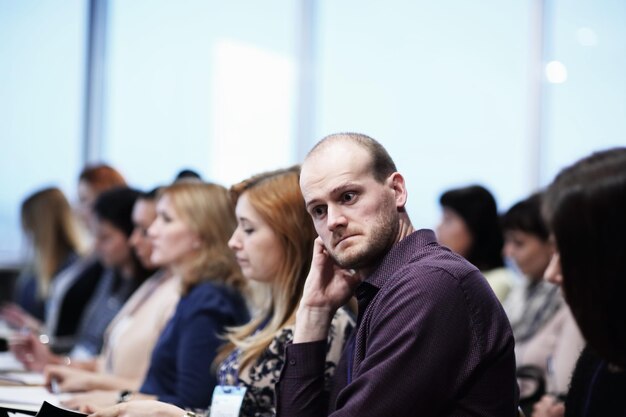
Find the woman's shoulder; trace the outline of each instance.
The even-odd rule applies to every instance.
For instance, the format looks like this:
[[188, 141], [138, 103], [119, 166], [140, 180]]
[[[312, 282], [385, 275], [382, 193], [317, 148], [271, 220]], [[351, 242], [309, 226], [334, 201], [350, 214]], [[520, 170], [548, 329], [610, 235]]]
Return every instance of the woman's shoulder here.
[[243, 310], [248, 311], [241, 295], [236, 290], [226, 286], [204, 281], [191, 288], [188, 293], [181, 297], [179, 304], [179, 308], [186, 310], [210, 310], [216, 313], [233, 314], [238, 315]]
[[208, 281], [203, 281], [191, 287], [183, 297], [186, 300], [192, 300], [208, 302], [222, 300], [229, 300], [238, 296], [237, 292], [233, 289], [224, 285], [219, 284]]

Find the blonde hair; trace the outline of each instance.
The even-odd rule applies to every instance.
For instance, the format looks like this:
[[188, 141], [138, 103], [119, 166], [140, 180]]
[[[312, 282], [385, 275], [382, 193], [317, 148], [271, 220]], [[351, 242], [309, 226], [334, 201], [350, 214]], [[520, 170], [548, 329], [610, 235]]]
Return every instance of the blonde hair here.
[[[256, 361], [269, 346], [279, 330], [295, 322], [295, 315], [312, 259], [313, 245], [316, 235], [312, 220], [306, 211], [303, 197], [299, 185], [299, 165], [289, 168], [260, 174], [233, 186], [230, 191], [234, 202], [245, 193], [250, 203], [262, 218], [272, 229], [280, 241], [279, 249], [282, 253], [282, 262], [271, 284], [271, 298], [269, 303], [260, 314], [246, 325], [230, 328], [226, 338], [228, 342], [220, 350], [213, 365], [217, 365], [222, 361], [236, 348], [241, 350], [240, 369]], [[257, 332], [261, 324], [269, 318], [264, 328]]]
[[41, 298], [47, 297], [52, 279], [70, 254], [81, 252], [82, 246], [79, 237], [76, 223], [70, 205], [61, 190], [55, 187], [51, 187], [36, 192], [25, 199], [21, 207], [21, 219], [23, 231], [31, 238], [35, 254], [34, 261], [34, 267], [37, 280], [37, 295]]
[[163, 188], [159, 192], [159, 197], [168, 196], [174, 208], [188, 226], [200, 237], [201, 243], [198, 253], [181, 278], [181, 285], [182, 293], [186, 294], [192, 287], [201, 282], [208, 280], [231, 286], [239, 290], [245, 290], [245, 281], [237, 264], [234, 255], [228, 246], [228, 241], [236, 227], [236, 220], [232, 203], [227, 190], [221, 186], [214, 184], [195, 182], [179, 182]]

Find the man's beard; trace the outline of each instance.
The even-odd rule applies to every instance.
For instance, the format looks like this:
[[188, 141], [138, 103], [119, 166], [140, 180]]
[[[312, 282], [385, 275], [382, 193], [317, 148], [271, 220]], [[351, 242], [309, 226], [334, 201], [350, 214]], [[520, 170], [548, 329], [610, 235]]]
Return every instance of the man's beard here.
[[370, 239], [363, 248], [354, 253], [346, 253], [349, 251], [343, 251], [339, 252], [334, 250], [328, 251], [336, 264], [345, 269], [355, 269], [353, 270], [365, 269], [377, 264], [393, 245], [397, 236], [399, 227], [398, 211], [381, 210], [374, 227], [370, 231]]

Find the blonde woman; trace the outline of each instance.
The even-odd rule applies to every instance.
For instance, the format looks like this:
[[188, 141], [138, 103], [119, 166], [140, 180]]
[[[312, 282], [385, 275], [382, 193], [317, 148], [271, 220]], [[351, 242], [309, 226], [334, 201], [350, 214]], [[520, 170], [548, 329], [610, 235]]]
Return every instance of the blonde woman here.
[[[56, 278], [52, 290], [53, 296], [46, 307], [51, 316], [46, 319], [54, 318], [52, 303], [58, 299], [57, 294], [65, 294], [64, 301], [55, 303], [61, 307], [57, 315], [60, 335], [64, 316], [75, 307], [69, 298], [83, 295], [87, 300], [73, 299], [76, 304], [89, 301], [79, 314], [71, 315], [72, 318], [80, 320], [76, 334], [76, 342], [68, 357], [56, 355], [34, 334], [14, 334], [11, 338], [11, 347], [14, 354], [29, 370], [40, 371], [48, 364], [68, 364], [78, 361], [88, 361], [98, 354], [102, 346], [104, 332], [110, 322], [137, 287], [146, 279], [150, 272], [143, 267], [133, 252], [128, 240], [133, 228], [131, 213], [138, 195], [137, 191], [127, 188], [117, 188], [102, 193], [94, 204], [96, 240], [96, 253], [105, 268], [101, 274], [94, 276], [85, 269], [66, 280], [63, 274]], [[84, 284], [95, 287], [90, 296], [85, 297]], [[84, 268], [84, 263], [76, 262], [80, 264], [78, 269]], [[72, 287], [65, 291], [61, 287]]]
[[[17, 327], [27, 327], [37, 332], [45, 332], [43, 323], [46, 319], [46, 302], [50, 295], [50, 290], [55, 277], [70, 266], [78, 259], [82, 247], [70, 205], [61, 190], [55, 187], [38, 190], [24, 200], [21, 207], [21, 221], [23, 231], [33, 252], [32, 262], [23, 272], [18, 281], [15, 293], [15, 305], [4, 306], [2, 314], [5, 319]], [[84, 305], [86, 301], [83, 293], [80, 297], [76, 297], [72, 302]], [[50, 336], [55, 336], [55, 329], [49, 329], [53, 332]], [[79, 318], [73, 317], [76, 322], [75, 327]]]
[[249, 318], [245, 301], [241, 294], [245, 287], [245, 281], [232, 253], [226, 245], [236, 226], [236, 221], [228, 192], [225, 188], [213, 184], [181, 182], [162, 189], [157, 204], [157, 218], [148, 230], [153, 246], [151, 260], [156, 264], [168, 267], [181, 281], [181, 297], [173, 316], [162, 332], [153, 350], [150, 365], [144, 380], [138, 392], [124, 391], [112, 391], [96, 392], [80, 395], [66, 402], [67, 407], [83, 408], [87, 405], [106, 406], [121, 401], [144, 399], [156, 399], [190, 409], [206, 408], [209, 404], [212, 392], [217, 380], [211, 368], [219, 347], [223, 341], [218, 337], [225, 332], [227, 326], [236, 326], [246, 322]]
[[[220, 384], [245, 388], [245, 394], [238, 414], [243, 417], [255, 416], [262, 417], [275, 415], [275, 385], [285, 364], [284, 348], [292, 339], [297, 307], [311, 262], [314, 240], [316, 236], [310, 216], [306, 212], [298, 182], [299, 167], [271, 172], [253, 177], [232, 187], [231, 194], [236, 203], [237, 227], [229, 243], [246, 278], [263, 284], [271, 295], [268, 305], [254, 319], [244, 326], [230, 328], [226, 338], [227, 342], [216, 359], [216, 370]], [[326, 351], [325, 382], [328, 389], [345, 342], [354, 325], [352, 317], [341, 308], [334, 317]], [[102, 410], [95, 415], [110, 417], [121, 415], [134, 416], [162, 415], [176, 417], [183, 415], [184, 410], [168, 404], [149, 402], [132, 402]]]
[[[74, 361], [69, 365], [49, 365], [44, 369], [47, 384], [51, 389], [53, 379], [61, 392], [89, 391], [98, 389], [107, 390], [139, 389], [149, 365], [151, 353], [161, 332], [171, 317], [179, 299], [179, 280], [165, 267], [155, 273], [136, 290], [110, 324], [105, 335], [103, 348], [98, 358], [90, 361]], [[129, 241], [143, 266], [148, 269], [159, 267], [151, 262], [152, 244], [147, 232], [150, 226], [156, 218], [156, 199], [157, 189], [147, 193], [141, 193], [133, 208], [132, 217], [134, 228]]]

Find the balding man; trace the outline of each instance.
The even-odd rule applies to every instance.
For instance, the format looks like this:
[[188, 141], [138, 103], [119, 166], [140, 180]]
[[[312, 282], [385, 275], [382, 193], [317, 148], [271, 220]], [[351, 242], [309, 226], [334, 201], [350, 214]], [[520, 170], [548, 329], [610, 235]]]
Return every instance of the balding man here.
[[[514, 343], [509, 323], [496, 297], [479, 271], [464, 259], [438, 244], [432, 231], [414, 229], [405, 210], [407, 192], [404, 179], [385, 149], [373, 139], [361, 134], [336, 134], [325, 138], [314, 147], [303, 163], [300, 182], [306, 205], [318, 232], [313, 261], [297, 314], [293, 345], [288, 346], [286, 361], [278, 388], [278, 416], [288, 417], [448, 416], [516, 416], [518, 395], [515, 373]], [[329, 333], [332, 316], [354, 294], [358, 300], [358, 328], [335, 372], [335, 383], [330, 393], [324, 385], [326, 339], [335, 336]]]

